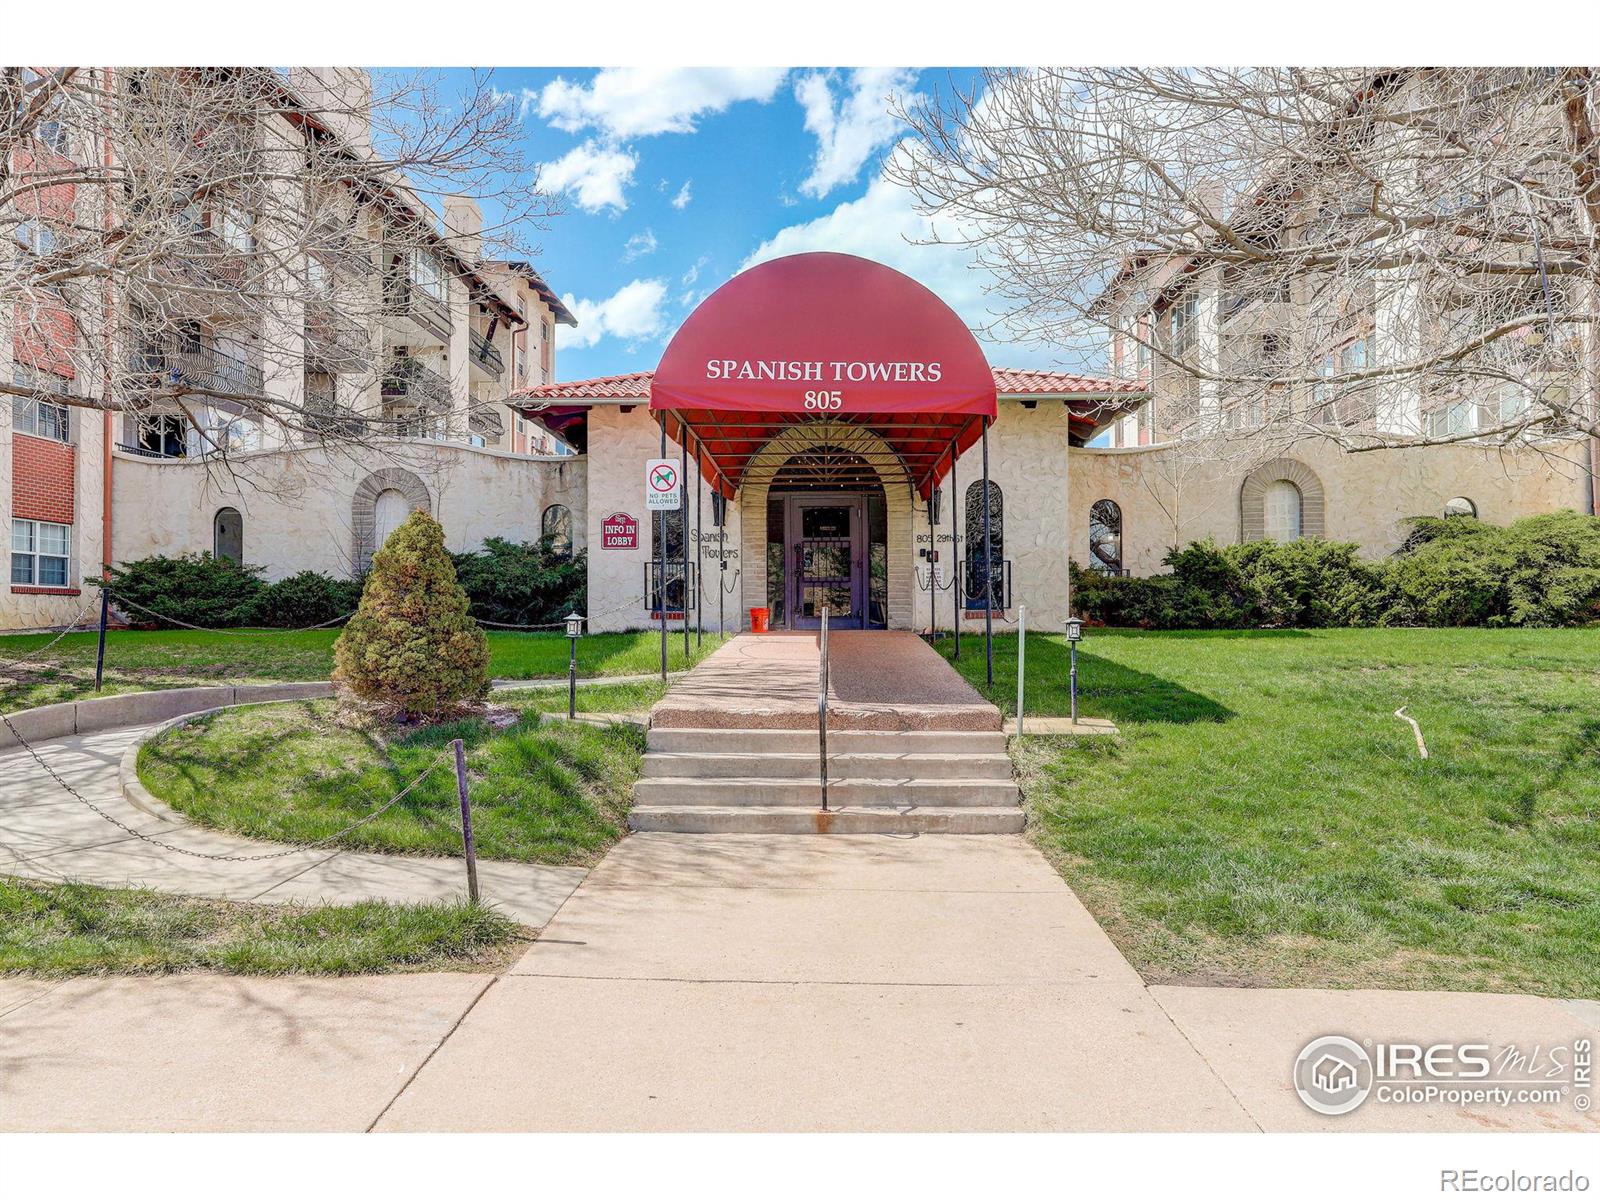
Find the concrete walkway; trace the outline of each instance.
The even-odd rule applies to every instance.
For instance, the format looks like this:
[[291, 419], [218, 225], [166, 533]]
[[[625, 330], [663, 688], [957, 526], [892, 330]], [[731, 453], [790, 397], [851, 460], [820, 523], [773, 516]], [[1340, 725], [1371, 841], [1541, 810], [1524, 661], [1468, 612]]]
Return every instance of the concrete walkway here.
[[[917, 635], [901, 631], [835, 631], [830, 633], [829, 724], [836, 730], [1000, 730], [1000, 713]], [[686, 674], [652, 709], [652, 727], [665, 728], [816, 729], [820, 656], [818, 635], [810, 633], [737, 634]]]
[[1319, 1033], [1464, 1038], [1547, 1046], [1600, 1031], [1600, 1005], [1503, 996], [1145, 987], [1058, 876], [1021, 838], [708, 836], [631, 836], [591, 873], [507, 976], [441, 974], [333, 980], [190, 977], [49, 982], [0, 979], [0, 1129], [415, 1130], [1150, 1130], [1600, 1129], [1575, 1110], [1368, 1106], [1345, 1118], [1313, 1116], [1289, 1088], [1289, 1066], [1303, 1043]]
[[[24, 749], [0, 752], [0, 872], [49, 880], [73, 880], [113, 886], [138, 885], [176, 893], [248, 901], [411, 901], [452, 899], [465, 894], [464, 864], [458, 859], [407, 857], [324, 848], [296, 852], [255, 862], [215, 861], [163, 849], [119, 830], [61, 789]], [[274, 854], [285, 847], [203, 829], [143, 811], [123, 798], [117, 772], [124, 751], [154, 726], [136, 727], [60, 738], [35, 745], [42, 758], [75, 789], [134, 830], [187, 850], [226, 855]], [[584, 868], [479, 862], [480, 884], [484, 898], [515, 919], [530, 925], [543, 925], [584, 877]]]

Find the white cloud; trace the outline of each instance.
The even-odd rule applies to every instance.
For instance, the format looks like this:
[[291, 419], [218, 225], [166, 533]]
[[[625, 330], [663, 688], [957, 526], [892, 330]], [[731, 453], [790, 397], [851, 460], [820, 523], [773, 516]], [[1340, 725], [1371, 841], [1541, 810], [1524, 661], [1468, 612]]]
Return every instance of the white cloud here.
[[652, 230], [648, 228], [635, 234], [627, 240], [622, 258], [622, 262], [631, 262], [639, 258], [653, 253], [658, 247], [658, 241]]
[[603, 146], [590, 138], [556, 161], [540, 164], [539, 184], [550, 191], [572, 193], [579, 206], [590, 213], [609, 207], [619, 213], [628, 207], [623, 191], [632, 181], [638, 162], [637, 156], [628, 150]]
[[603, 300], [580, 299], [569, 293], [562, 299], [578, 321], [576, 329], [564, 336], [569, 348], [578, 349], [594, 345], [603, 338], [612, 337], [635, 343], [658, 336], [664, 328], [663, 306], [668, 285], [661, 279], [636, 279]]
[[539, 96], [537, 112], [553, 126], [573, 133], [593, 127], [613, 139], [693, 131], [698, 118], [743, 101], [769, 102], [788, 74], [785, 68], [661, 68], [623, 67], [602, 69], [586, 85], [558, 78], [546, 85]]
[[[756, 248], [741, 265], [740, 270], [777, 257], [812, 251], [832, 251], [853, 254], [886, 264], [919, 281], [944, 300], [983, 340], [992, 363], [1022, 368], [1059, 366], [1062, 356], [1058, 350], [1006, 341], [1003, 298], [988, 295], [994, 277], [977, 266], [972, 248], [949, 243], [968, 237], [972, 228], [943, 217], [932, 219], [918, 212], [909, 191], [879, 175], [861, 195], [808, 222], [787, 226]], [[929, 238], [941, 238], [946, 244], [927, 244]]]
[[692, 180], [686, 180], [671, 201], [672, 208], [680, 210], [686, 207], [691, 202], [692, 196], [691, 190]]
[[902, 131], [901, 121], [890, 111], [889, 98], [913, 86], [916, 72], [902, 68], [859, 68], [850, 72], [846, 94], [835, 101], [832, 76], [817, 71], [803, 76], [795, 85], [795, 96], [805, 112], [805, 128], [816, 136], [818, 144], [810, 175], [800, 184], [801, 192], [818, 198], [857, 178], [862, 168], [878, 149], [894, 141]]

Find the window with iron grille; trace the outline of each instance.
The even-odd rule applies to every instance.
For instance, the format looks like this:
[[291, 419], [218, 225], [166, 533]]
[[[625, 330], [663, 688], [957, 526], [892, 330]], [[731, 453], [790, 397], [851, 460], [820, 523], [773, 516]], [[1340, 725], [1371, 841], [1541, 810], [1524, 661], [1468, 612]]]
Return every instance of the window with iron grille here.
[[991, 480], [988, 486], [989, 538], [989, 561], [991, 572], [991, 587], [986, 590], [984, 584], [985, 553], [984, 488], [982, 479], [969, 484], [965, 499], [965, 538], [968, 587], [967, 606], [980, 608], [984, 606], [987, 594], [992, 595], [998, 604], [1003, 596], [1004, 526], [1003, 496], [999, 485]]

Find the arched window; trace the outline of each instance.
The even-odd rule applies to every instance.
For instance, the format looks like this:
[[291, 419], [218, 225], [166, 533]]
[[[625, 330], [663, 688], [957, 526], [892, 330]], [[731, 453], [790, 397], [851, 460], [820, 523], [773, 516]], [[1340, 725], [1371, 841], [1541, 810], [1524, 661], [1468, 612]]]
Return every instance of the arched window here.
[[571, 557], [573, 547], [572, 516], [569, 507], [559, 504], [552, 504], [545, 509], [542, 516], [541, 531], [543, 536], [552, 539], [551, 544], [552, 552], [563, 558]]
[[1473, 517], [1478, 515], [1476, 505], [1470, 498], [1458, 496], [1449, 500], [1444, 507], [1444, 517], [1451, 517], [1460, 516]]
[[[986, 605], [984, 530], [984, 503], [983, 480], [977, 480], [969, 486], [965, 496], [966, 596], [966, 607], [982, 609]], [[989, 527], [989, 556], [992, 573], [991, 584], [992, 608], [1002, 608], [1007, 600], [1004, 585], [1004, 511], [1003, 496], [999, 485], [990, 480], [988, 495]]]
[[1277, 479], [1268, 484], [1263, 495], [1263, 537], [1277, 541], [1288, 541], [1298, 539], [1302, 533], [1303, 498], [1299, 486], [1287, 479]]
[[381, 549], [389, 537], [409, 516], [412, 510], [410, 502], [402, 491], [396, 488], [389, 488], [379, 492], [374, 504], [374, 550]]
[[215, 558], [228, 560], [237, 563], [242, 563], [243, 556], [242, 549], [243, 535], [242, 516], [236, 508], [224, 507], [217, 510], [213, 523], [213, 535], [214, 539], [213, 554]]
[[1122, 575], [1122, 545], [1123, 521], [1120, 507], [1113, 500], [1103, 499], [1095, 502], [1091, 507], [1089, 521], [1089, 547], [1091, 568], [1107, 574]]

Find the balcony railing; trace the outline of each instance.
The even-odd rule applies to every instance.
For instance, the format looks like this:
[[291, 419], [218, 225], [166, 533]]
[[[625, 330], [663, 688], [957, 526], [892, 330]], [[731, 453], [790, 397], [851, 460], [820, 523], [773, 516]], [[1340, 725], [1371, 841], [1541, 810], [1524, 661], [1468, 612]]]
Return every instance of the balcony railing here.
[[470, 355], [474, 364], [497, 379], [501, 377], [504, 371], [504, 362], [501, 353], [485, 335], [476, 330], [469, 330]]
[[265, 390], [261, 367], [211, 346], [186, 344], [175, 342], [157, 342], [136, 347], [129, 359], [129, 373], [137, 379], [147, 379], [152, 386], [182, 388], [204, 393], [259, 396]]
[[1222, 298], [1221, 322], [1226, 324], [1236, 316], [1258, 305], [1291, 303], [1291, 292], [1287, 280], [1265, 285], [1235, 288], [1225, 291]]
[[366, 330], [340, 313], [335, 306], [325, 301], [317, 301], [306, 307], [305, 330], [308, 361], [315, 367], [331, 374], [347, 374], [363, 371], [370, 365], [371, 349]]
[[404, 274], [390, 273], [383, 282], [383, 306], [385, 314], [410, 318], [419, 328], [433, 336], [442, 344], [448, 343], [452, 327], [451, 317], [448, 305], [423, 290]]
[[382, 382], [382, 396], [387, 401], [402, 401], [422, 408], [442, 410], [448, 408], [450, 400], [450, 385], [446, 377], [413, 358], [399, 358], [391, 365]]

